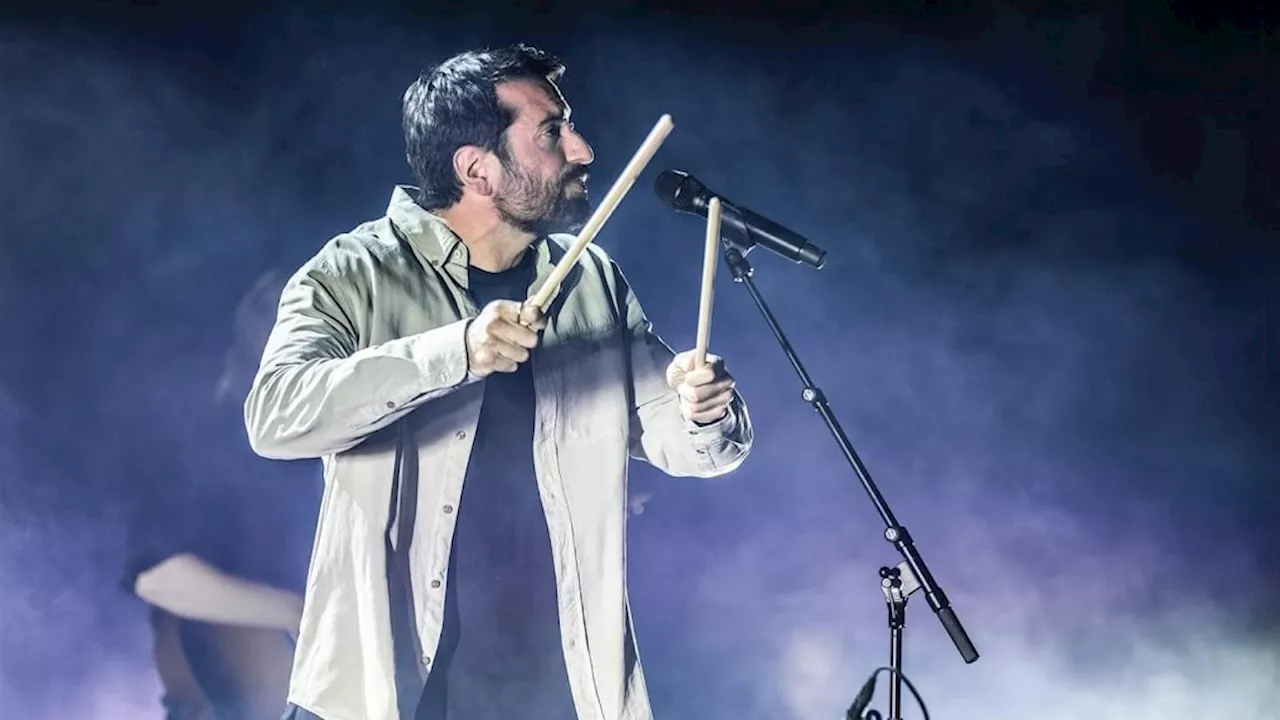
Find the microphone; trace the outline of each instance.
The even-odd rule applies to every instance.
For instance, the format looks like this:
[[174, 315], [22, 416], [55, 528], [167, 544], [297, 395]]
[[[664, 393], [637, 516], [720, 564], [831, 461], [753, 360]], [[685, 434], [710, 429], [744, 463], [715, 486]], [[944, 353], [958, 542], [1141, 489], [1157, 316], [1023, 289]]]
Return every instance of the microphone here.
[[757, 244], [794, 262], [807, 264], [817, 269], [823, 268], [825, 251], [809, 242], [805, 237], [751, 211], [737, 206], [718, 194], [711, 191], [695, 178], [683, 171], [668, 168], [657, 177], [654, 188], [658, 198], [678, 211], [706, 217], [708, 213], [708, 204], [712, 197], [719, 197], [727, 211], [722, 216], [722, 227], [730, 228], [739, 234], [746, 247], [744, 254]]

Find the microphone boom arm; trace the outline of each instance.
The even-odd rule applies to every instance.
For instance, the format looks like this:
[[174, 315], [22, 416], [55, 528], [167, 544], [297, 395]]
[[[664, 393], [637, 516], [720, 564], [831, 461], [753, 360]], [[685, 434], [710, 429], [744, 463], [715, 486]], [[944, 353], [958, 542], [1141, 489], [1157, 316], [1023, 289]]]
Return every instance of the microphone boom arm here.
[[821, 417], [884, 523], [883, 537], [902, 555], [903, 561], [895, 570], [881, 569], [896, 580], [899, 575], [908, 579], [907, 587], [897, 591], [890, 600], [891, 660], [891, 704], [889, 720], [900, 720], [901, 676], [901, 645], [906, 599], [918, 586], [966, 664], [975, 662], [980, 656], [943, 590], [937, 583], [906, 528], [900, 524], [836, 418], [823, 392], [815, 384], [753, 280], [754, 270], [744, 255], [755, 245], [750, 240], [750, 228], [741, 218], [739, 209], [725, 202], [726, 216], [738, 216], [738, 222], [724, 225], [735, 232], [724, 232], [722, 245], [724, 257], [735, 282], [745, 287], [803, 385], [802, 397]]

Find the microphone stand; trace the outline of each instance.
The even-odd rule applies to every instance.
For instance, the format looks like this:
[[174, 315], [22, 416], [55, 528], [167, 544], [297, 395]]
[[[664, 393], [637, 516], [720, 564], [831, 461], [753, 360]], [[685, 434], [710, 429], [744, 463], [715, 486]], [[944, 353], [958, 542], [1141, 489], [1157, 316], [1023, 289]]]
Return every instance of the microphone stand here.
[[[966, 663], [977, 661], [979, 655], [942, 589], [936, 582], [906, 529], [899, 523], [841, 427], [823, 393], [814, 383], [753, 280], [754, 269], [744, 256], [756, 245], [750, 238], [750, 227], [744, 223], [746, 238], [739, 240], [726, 233], [722, 238], [723, 255], [735, 282], [745, 286], [803, 385], [802, 397], [822, 418], [885, 524], [883, 537], [895, 547], [904, 560], [897, 568], [880, 568], [881, 586], [888, 608], [890, 637], [890, 706], [888, 720], [901, 720], [902, 642], [906, 604], [909, 595], [917, 589], [923, 590], [927, 601]], [[725, 203], [730, 212], [737, 212], [737, 208]]]

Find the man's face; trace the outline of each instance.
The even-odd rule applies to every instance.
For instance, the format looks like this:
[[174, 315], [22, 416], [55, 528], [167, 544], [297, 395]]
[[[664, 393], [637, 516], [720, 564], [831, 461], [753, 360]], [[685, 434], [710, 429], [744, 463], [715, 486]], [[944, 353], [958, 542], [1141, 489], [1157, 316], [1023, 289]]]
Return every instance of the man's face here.
[[521, 81], [504, 82], [496, 88], [499, 101], [515, 110], [516, 117], [506, 134], [508, 157], [504, 162], [502, 179], [494, 198], [495, 206], [505, 222], [523, 231], [542, 236], [552, 232], [576, 232], [584, 225], [591, 211], [586, 189], [587, 167], [593, 160], [593, 151], [583, 138], [576, 133], [569, 121], [570, 110], [555, 86], [550, 82]]

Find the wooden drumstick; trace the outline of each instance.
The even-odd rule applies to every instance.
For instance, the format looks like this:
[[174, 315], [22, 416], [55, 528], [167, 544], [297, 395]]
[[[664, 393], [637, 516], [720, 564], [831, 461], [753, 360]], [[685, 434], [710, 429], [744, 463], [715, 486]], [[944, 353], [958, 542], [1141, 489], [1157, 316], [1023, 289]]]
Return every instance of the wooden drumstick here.
[[709, 341], [714, 292], [714, 284], [718, 260], [718, 253], [721, 231], [721, 199], [714, 197], [708, 202], [708, 209], [698, 324], [693, 368], [705, 366]]
[[558, 289], [563, 279], [576, 262], [579, 255], [594, 238], [674, 127], [670, 114], [664, 114], [659, 119], [649, 134], [579, 233], [575, 241], [554, 269], [544, 284], [527, 302], [543, 310]]

